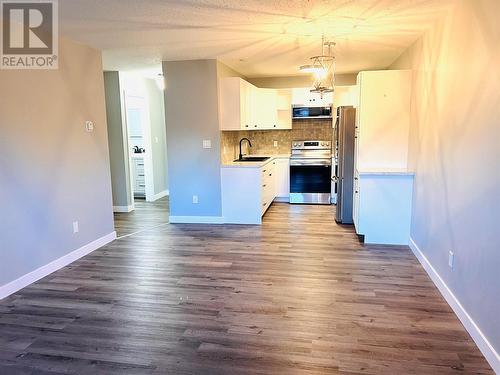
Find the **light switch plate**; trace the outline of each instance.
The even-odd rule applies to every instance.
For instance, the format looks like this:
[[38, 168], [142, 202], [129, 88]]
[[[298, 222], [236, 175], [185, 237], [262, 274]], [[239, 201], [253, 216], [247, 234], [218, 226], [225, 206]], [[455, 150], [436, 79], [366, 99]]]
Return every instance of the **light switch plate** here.
[[274, 141], [274, 143], [273, 141], [274, 147], [278, 147], [278, 141]]
[[87, 132], [93, 132], [94, 128], [94, 123], [91, 121], [86, 121], [85, 123], [85, 127]]
[[203, 148], [206, 149], [211, 149], [211, 140], [203, 140]]
[[79, 225], [78, 221], [74, 221], [73, 224], [73, 233], [78, 233], [79, 231]]

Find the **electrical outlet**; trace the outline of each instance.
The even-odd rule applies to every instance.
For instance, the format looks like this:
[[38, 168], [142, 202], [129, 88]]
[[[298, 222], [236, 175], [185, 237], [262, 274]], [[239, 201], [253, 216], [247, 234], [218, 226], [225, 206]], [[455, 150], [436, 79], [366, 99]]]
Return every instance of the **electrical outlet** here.
[[211, 140], [203, 140], [203, 148], [206, 149], [211, 149]]
[[275, 140], [274, 143], [274, 147], [278, 147], [278, 141]]
[[93, 132], [94, 128], [94, 123], [91, 121], [86, 121], [85, 123], [85, 127], [87, 132]]
[[199, 202], [198, 196], [197, 195], [193, 195], [192, 199], [192, 203], [194, 204], [198, 204]]
[[451, 251], [449, 251], [449, 257], [448, 264], [451, 269], [453, 269], [454, 268], [455, 256], [453, 252]]
[[73, 233], [78, 233], [79, 231], [79, 225], [78, 221], [74, 221], [73, 224]]

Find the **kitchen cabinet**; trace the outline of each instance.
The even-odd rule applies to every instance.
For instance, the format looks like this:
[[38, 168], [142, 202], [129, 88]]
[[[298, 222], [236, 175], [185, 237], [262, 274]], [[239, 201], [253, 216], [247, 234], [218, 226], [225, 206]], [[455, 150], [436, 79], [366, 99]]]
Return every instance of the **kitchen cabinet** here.
[[242, 224], [261, 224], [263, 216], [276, 197], [276, 160], [272, 159], [264, 163], [250, 163], [242, 165], [238, 164], [222, 166], [221, 171], [222, 210], [225, 223]]
[[259, 88], [238, 77], [229, 77], [221, 80], [219, 96], [220, 98], [220, 108], [221, 130], [258, 130], [281, 129], [291, 129], [291, 92], [286, 92], [286, 90], [279, 90], [264, 88]]
[[393, 170], [395, 171], [364, 171], [356, 174], [353, 202], [353, 219], [357, 233], [363, 235], [366, 243], [400, 245], [408, 245], [410, 236], [411, 214], [414, 175], [410, 172]]
[[275, 177], [276, 191], [275, 193], [277, 201], [289, 202], [290, 180], [290, 168], [289, 157], [286, 158], [275, 158]]
[[248, 129], [254, 121], [252, 114], [252, 108], [256, 99], [255, 87], [245, 80], [235, 77], [231, 77], [221, 80], [220, 87], [220, 104], [221, 130], [237, 130]]
[[357, 107], [358, 94], [357, 85], [351, 86], [339, 86], [335, 87], [335, 91], [333, 97], [333, 104], [335, 107], [346, 106], [352, 106]]
[[410, 106], [411, 72], [406, 70], [386, 71], [376, 71], [360, 72], [357, 77], [358, 91], [358, 99], [356, 115], [353, 208], [353, 219], [357, 233], [364, 236], [366, 243], [391, 244], [408, 244], [413, 186], [413, 173], [407, 170], [409, 126], [410, 120]]
[[254, 117], [252, 123], [253, 129], [257, 129], [261, 130], [266, 129], [274, 129], [278, 127], [277, 104], [277, 93], [275, 89], [255, 88], [253, 93], [255, 105], [250, 108]]
[[357, 145], [356, 166], [357, 170], [372, 169], [398, 169], [407, 168], [410, 115], [410, 102], [411, 72], [407, 70], [386, 70], [384, 71], [374, 71], [360, 72], [357, 77], [357, 81], [359, 93], [357, 113]]
[[282, 89], [277, 91], [277, 99], [276, 103], [277, 113], [277, 129], [292, 129], [292, 107], [291, 103], [292, 95], [292, 89]]
[[323, 94], [323, 98], [319, 93], [311, 93], [309, 88], [293, 88], [292, 91], [292, 96], [291, 100], [293, 106], [312, 107], [324, 107], [331, 106], [333, 102], [333, 93], [327, 93]]
[[145, 173], [144, 160], [143, 156], [132, 156], [132, 177], [134, 197], [145, 197]]

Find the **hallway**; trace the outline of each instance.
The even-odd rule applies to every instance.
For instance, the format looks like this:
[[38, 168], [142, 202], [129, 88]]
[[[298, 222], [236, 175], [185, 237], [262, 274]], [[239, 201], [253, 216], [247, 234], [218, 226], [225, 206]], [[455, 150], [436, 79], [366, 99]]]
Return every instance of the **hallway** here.
[[[273, 204], [262, 226], [210, 225], [164, 225], [117, 240], [0, 302], [0, 374], [69, 374], [412, 374], [493, 373], [476, 346], [407, 247], [362, 246], [350, 226], [338, 226], [333, 219], [334, 208], [330, 206], [293, 206], [286, 204]], [[159, 225], [166, 215], [163, 206], [142, 212], [148, 224]], [[133, 221], [126, 222], [119, 214], [119, 229], [122, 234], [135, 232], [141, 227]]]
[[150, 229], [160, 225], [168, 223], [169, 207], [168, 197], [164, 197], [153, 202], [148, 202], [143, 199], [135, 199], [134, 203], [135, 207], [134, 211], [127, 213], [114, 213], [114, 223], [118, 238], [131, 235], [132, 234], [146, 229]]

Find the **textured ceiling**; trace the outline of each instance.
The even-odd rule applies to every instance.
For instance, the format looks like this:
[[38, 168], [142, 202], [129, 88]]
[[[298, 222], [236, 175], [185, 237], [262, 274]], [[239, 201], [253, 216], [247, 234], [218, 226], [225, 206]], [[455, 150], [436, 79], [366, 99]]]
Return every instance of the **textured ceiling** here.
[[294, 75], [298, 73], [297, 67], [305, 63], [308, 58], [320, 52], [320, 40], [322, 34], [336, 42], [337, 72], [344, 73], [387, 67], [457, 0], [333, 0], [329, 1], [309, 0], [252, 0], [238, 1], [218, 0], [184, 1], [162, 0], [59, 0], [61, 33], [74, 39], [103, 50], [104, 68], [124, 70], [146, 68], [165, 60], [217, 58], [249, 77], [266, 76]]

